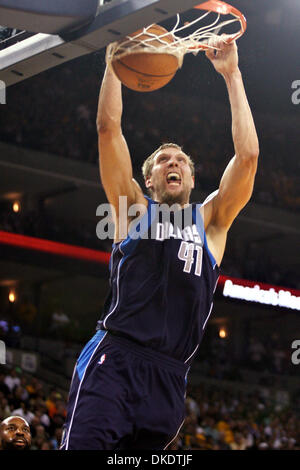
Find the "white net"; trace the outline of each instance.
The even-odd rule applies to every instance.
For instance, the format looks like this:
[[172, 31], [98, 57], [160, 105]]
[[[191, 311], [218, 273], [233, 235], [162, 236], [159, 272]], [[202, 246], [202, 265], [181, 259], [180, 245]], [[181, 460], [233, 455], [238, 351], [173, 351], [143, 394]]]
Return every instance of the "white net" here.
[[[179, 66], [181, 66], [185, 54], [190, 52], [196, 55], [200, 51], [210, 48], [217, 49], [216, 47], [209, 44], [210, 38], [219, 36], [220, 31], [224, 31], [224, 27], [241, 21], [239, 17], [234, 16], [220, 22], [221, 15], [212, 13], [211, 11], [207, 11], [195, 20], [180, 26], [180, 16], [178, 13], [176, 23], [170, 31], [158, 35], [150, 29], [155, 25], [150, 25], [144, 28], [135, 34], [128, 36], [122, 41], [113, 43], [108, 47], [106, 59], [109, 64], [114, 59], [119, 59], [129, 54], [138, 53], [166, 53], [175, 55], [179, 61]], [[198, 27], [198, 23], [210, 15], [214, 15], [214, 19], [208, 24], [204, 26]], [[178, 36], [177, 33], [185, 33], [193, 28], [194, 30], [184, 36]], [[172, 36], [172, 40], [170, 43], [170, 36]]]

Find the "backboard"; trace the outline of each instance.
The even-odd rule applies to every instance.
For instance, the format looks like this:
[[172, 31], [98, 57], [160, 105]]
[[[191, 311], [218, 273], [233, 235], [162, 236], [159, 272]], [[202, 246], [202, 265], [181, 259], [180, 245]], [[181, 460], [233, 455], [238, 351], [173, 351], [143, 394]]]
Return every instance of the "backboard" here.
[[[154, 23], [159, 23], [173, 16], [177, 13], [181, 13], [190, 9], [201, 2], [197, 0], [112, 0], [107, 3], [103, 0], [98, 0], [98, 5], [94, 16], [87, 25], [87, 20], [91, 13], [92, 9], [79, 20], [80, 10], [77, 15], [73, 15], [72, 22], [65, 11], [63, 17], [57, 17], [58, 29], [53, 22], [53, 11], [49, 13], [50, 17], [48, 24], [56, 34], [51, 34], [41, 31], [36, 34], [24, 31], [6, 41], [5, 46], [0, 52], [0, 79], [8, 86], [12, 85], [53, 67], [81, 56], [92, 53], [125, 36], [144, 26]], [[11, 3], [16, 0], [0, 0], [0, 12], [2, 3]], [[22, 17], [15, 21], [18, 27], [22, 27]], [[24, 15], [24, 24], [29, 24], [28, 13], [26, 11], [26, 19]], [[47, 28], [47, 22], [44, 14], [42, 25]], [[15, 12], [16, 18], [24, 13], [17, 10]], [[8, 26], [13, 27], [12, 22]]]

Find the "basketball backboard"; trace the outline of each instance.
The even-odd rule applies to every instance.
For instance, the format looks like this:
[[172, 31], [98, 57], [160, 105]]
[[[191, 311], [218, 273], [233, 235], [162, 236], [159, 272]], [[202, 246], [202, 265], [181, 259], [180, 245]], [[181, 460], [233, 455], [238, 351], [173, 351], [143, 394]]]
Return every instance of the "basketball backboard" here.
[[58, 34], [63, 30], [69, 30], [75, 28], [81, 24], [88, 23], [95, 17], [99, 2], [98, 0], [63, 0], [65, 1], [57, 0], [46, 1], [34, 0], [22, 0], [21, 2], [16, 0], [0, 0], [0, 14], [1, 24], [9, 27], [38, 33], [40, 32], [52, 34]]
[[[89, 54], [103, 48], [110, 43], [116, 41], [142, 27], [154, 23], [159, 23], [173, 16], [177, 13], [181, 13], [190, 9], [201, 2], [195, 0], [112, 0], [108, 3], [99, 0], [97, 10], [93, 18], [88, 25], [86, 15], [82, 17], [82, 23], [78, 24], [78, 17], [76, 18], [77, 26], [70, 31], [68, 22], [64, 23], [65, 27], [58, 31], [58, 34], [48, 34], [42, 31], [36, 34], [21, 33], [10, 41], [4, 49], [0, 50], [0, 79], [8, 86], [12, 85], [53, 67], [81, 56]], [[51, 28], [55, 27], [51, 19]], [[10, 0], [0, 0], [6, 3]], [[17, 27], [21, 27], [20, 20]], [[16, 19], [18, 14], [16, 9]]]

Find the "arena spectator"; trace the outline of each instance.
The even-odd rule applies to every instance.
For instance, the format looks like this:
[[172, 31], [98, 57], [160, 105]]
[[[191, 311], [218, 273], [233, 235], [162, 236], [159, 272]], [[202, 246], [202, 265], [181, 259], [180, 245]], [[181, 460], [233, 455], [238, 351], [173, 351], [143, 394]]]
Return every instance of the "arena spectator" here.
[[265, 367], [265, 355], [266, 351], [264, 345], [257, 338], [251, 337], [250, 336], [250, 340], [248, 350], [249, 360], [250, 362], [250, 366], [257, 370], [263, 370]]
[[54, 431], [53, 436], [50, 440], [51, 444], [53, 450], [59, 450], [60, 442], [61, 444], [62, 434], [62, 429], [61, 427], [57, 427]]
[[[252, 450], [279, 449], [300, 450], [300, 430], [299, 409], [286, 402], [281, 396], [276, 396], [280, 401], [260, 392], [247, 393], [241, 391], [237, 392], [203, 384], [198, 386], [189, 385], [186, 398], [186, 419], [177, 437], [170, 445], [169, 450]], [[32, 450], [59, 450], [66, 410], [66, 401], [61, 392], [54, 387], [48, 391], [44, 383], [36, 378], [30, 378], [20, 373], [21, 388], [26, 389], [29, 395], [25, 403], [19, 411], [29, 418], [32, 431]], [[14, 393], [4, 386], [0, 394], [0, 419], [4, 419], [13, 414]], [[9, 372], [4, 370], [1, 374], [3, 384]], [[31, 415], [26, 415], [29, 407]], [[20, 392], [16, 386], [15, 391]]]
[[0, 371], [0, 393], [2, 393], [7, 396], [10, 392], [10, 388], [8, 386], [6, 382], [6, 376], [2, 373]]
[[9, 402], [7, 397], [9, 396], [9, 393], [6, 395], [1, 392], [0, 393], [0, 421], [5, 419], [11, 415], [11, 407], [9, 406]]
[[52, 389], [50, 392], [50, 394], [45, 403], [49, 414], [50, 418], [53, 418], [57, 412], [57, 402], [61, 397], [61, 396], [57, 391], [56, 389]]
[[17, 318], [21, 324], [22, 328], [26, 328], [31, 327], [37, 315], [37, 309], [27, 296], [24, 296], [24, 297], [18, 305], [17, 310]]
[[29, 394], [29, 398], [33, 399], [37, 399], [38, 397], [43, 398], [44, 396], [43, 386], [41, 382], [35, 377], [32, 377], [28, 384], [27, 382], [26, 389]]
[[[35, 450], [44, 450], [42, 448], [44, 444], [49, 442], [50, 437], [46, 431], [45, 427], [40, 424], [36, 424], [38, 425], [33, 426], [32, 433], [32, 449]], [[44, 449], [45, 450], [50, 450], [48, 449]]]
[[0, 450], [29, 450], [31, 445], [31, 436], [30, 427], [26, 420], [21, 417], [17, 416], [10, 416], [3, 421], [0, 425]]
[[52, 317], [52, 323], [50, 327], [52, 332], [53, 332], [56, 337], [61, 337], [62, 340], [63, 338], [63, 333], [66, 326], [70, 323], [70, 319], [66, 313], [65, 313], [61, 307], [60, 307], [55, 311], [53, 312]]
[[20, 385], [21, 382], [16, 370], [16, 369], [13, 368], [10, 373], [11, 374], [6, 375], [4, 381], [9, 389], [11, 393], [15, 387]]
[[26, 402], [28, 400], [29, 396], [29, 395], [26, 389], [20, 385], [19, 386], [15, 386], [12, 392], [12, 396], [11, 403], [14, 408], [18, 408], [20, 407], [22, 402]]
[[25, 420], [26, 420], [30, 425], [34, 417], [34, 413], [31, 412], [29, 408], [29, 403], [27, 402], [21, 402], [21, 404], [20, 408], [16, 409], [13, 410], [12, 413], [21, 417]]

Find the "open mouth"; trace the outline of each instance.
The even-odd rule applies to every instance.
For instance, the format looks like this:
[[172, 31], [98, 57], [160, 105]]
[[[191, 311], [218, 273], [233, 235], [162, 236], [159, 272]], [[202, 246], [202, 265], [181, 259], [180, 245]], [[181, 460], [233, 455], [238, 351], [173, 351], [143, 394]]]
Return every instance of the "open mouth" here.
[[167, 174], [167, 181], [168, 185], [177, 186], [179, 186], [181, 183], [181, 178], [179, 174], [180, 173], [174, 172], [172, 171]]
[[22, 439], [18, 439], [13, 441], [15, 442], [14, 443], [17, 445], [26, 445], [26, 441]]

